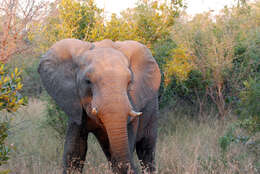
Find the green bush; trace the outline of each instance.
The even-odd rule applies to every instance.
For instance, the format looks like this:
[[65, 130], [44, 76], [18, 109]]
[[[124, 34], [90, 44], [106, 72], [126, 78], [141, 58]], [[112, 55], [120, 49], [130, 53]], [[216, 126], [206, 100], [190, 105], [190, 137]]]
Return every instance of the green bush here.
[[240, 100], [238, 112], [239, 116], [239, 120], [231, 124], [229, 128], [224, 135], [219, 138], [219, 142], [220, 148], [222, 152], [223, 158], [224, 159], [226, 154], [230, 149], [232, 147], [236, 145], [236, 144], [240, 144], [247, 147], [248, 151], [253, 154], [254, 154], [255, 158], [254, 163], [258, 168], [260, 163], [259, 158], [260, 152], [259, 154], [260, 136], [256, 134], [260, 132], [260, 82], [260, 78], [254, 79], [250, 78], [248, 81], [244, 82], [245, 88], [244, 90], [240, 92]]
[[38, 97], [41, 95], [43, 87], [42, 88], [42, 84], [40, 81], [40, 77], [38, 72], [37, 74], [37, 70], [39, 63], [39, 59], [37, 58], [31, 58], [27, 61], [30, 61], [30, 64], [23, 67], [22, 77], [23, 77], [22, 81], [24, 85], [22, 91], [21, 89], [21, 93], [25, 96], [32, 97]]
[[0, 125], [0, 167], [3, 164], [5, 164], [9, 158], [10, 147], [8, 146], [6, 146], [5, 141], [8, 136], [8, 130], [9, 126], [8, 122], [1, 122]]
[[238, 106], [240, 99], [239, 94], [242, 89], [243, 91], [244, 85], [244, 81], [247, 81], [250, 77], [253, 78], [257, 78], [258, 75], [259, 77], [260, 67], [260, 63], [259, 65], [260, 57], [260, 29], [253, 30], [255, 31], [249, 30], [247, 36], [248, 37], [243, 36], [240, 32], [238, 35], [235, 41], [234, 50], [234, 58], [232, 64], [233, 65], [231, 69], [226, 73], [228, 73], [230, 78], [226, 80], [227, 94], [231, 99], [232, 97], [232, 102], [234, 107], [238, 107]]
[[30, 53], [26, 53], [14, 56], [8, 63], [8, 67], [11, 69], [16, 67], [23, 70], [21, 73], [21, 81], [23, 85], [23, 89], [19, 92], [24, 96], [36, 98], [40, 97], [41, 93], [43, 92], [42, 89], [43, 89], [39, 74], [37, 71], [40, 59], [40, 53], [34, 53], [28, 52]]
[[184, 102], [188, 105], [189, 105], [198, 112], [202, 112], [200, 110], [206, 108], [200, 108], [201, 105], [206, 103], [207, 102], [205, 101], [210, 102], [206, 95], [206, 88], [208, 84], [209, 86], [209, 81], [204, 79], [201, 72], [197, 70], [191, 70], [188, 74], [188, 76], [186, 80], [180, 81], [174, 76], [172, 76], [170, 82], [165, 88], [163, 92], [161, 92], [162, 97], [161, 98], [160, 106], [162, 107], [167, 106], [169, 102], [172, 103], [176, 103], [176, 101], [180, 101]]
[[0, 62], [0, 109], [1, 113], [0, 126], [0, 166], [6, 163], [9, 158], [10, 146], [6, 145], [6, 139], [8, 135], [9, 122], [4, 118], [5, 112], [16, 112], [19, 107], [24, 104], [25, 104], [25, 98], [22, 97], [19, 92], [22, 88], [21, 79], [21, 73], [16, 67], [13, 72], [9, 72], [9, 71], [4, 64]]
[[46, 99], [43, 99], [47, 102], [47, 106], [45, 114], [45, 119], [43, 123], [43, 125], [51, 128], [55, 131], [56, 135], [56, 137], [62, 139], [62, 141], [65, 137], [67, 126], [68, 117], [59, 107], [51, 97], [47, 96]]
[[176, 44], [173, 40], [169, 39], [168, 39], [164, 41], [160, 41], [154, 45], [154, 47], [152, 50], [154, 57], [156, 60], [158, 64], [161, 71], [162, 78], [160, 87], [159, 91], [160, 107], [162, 107], [166, 106], [167, 102], [170, 102], [171, 99], [174, 98], [171, 89], [170, 91], [170, 87], [166, 87], [164, 83], [165, 76], [163, 72], [164, 67], [166, 63], [170, 59], [172, 55], [171, 56], [172, 49], [176, 48], [177, 45]]
[[251, 134], [255, 134], [255, 133], [260, 131], [260, 83], [260, 74], [259, 72], [258, 78], [254, 79], [250, 78], [249, 80], [244, 82], [245, 88], [240, 94], [240, 102], [238, 112], [241, 116], [241, 120], [243, 120], [240, 125], [244, 128]]

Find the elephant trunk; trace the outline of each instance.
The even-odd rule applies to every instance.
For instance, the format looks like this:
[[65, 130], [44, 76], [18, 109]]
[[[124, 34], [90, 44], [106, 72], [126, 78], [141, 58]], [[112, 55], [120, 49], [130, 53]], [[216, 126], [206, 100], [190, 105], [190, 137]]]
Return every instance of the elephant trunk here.
[[112, 121], [114, 122], [109, 121], [104, 123], [106, 128], [109, 139], [110, 145], [111, 155], [116, 159], [113, 159], [122, 162], [128, 162], [130, 158], [129, 153], [128, 143], [127, 128], [125, 124], [126, 124], [126, 121]]
[[[105, 89], [97, 86], [96, 94], [94, 91], [93, 107], [94, 106], [93, 112], [97, 111], [97, 115], [106, 130], [108, 136], [110, 148], [112, 167], [115, 173], [137, 173], [135, 172], [131, 172], [131, 170], [135, 170], [130, 152], [128, 138], [127, 126], [128, 122], [128, 117], [131, 113], [132, 107], [127, 94], [125, 90], [121, 88], [117, 88], [114, 86], [120, 86], [117, 82], [113, 83], [112, 82], [108, 83], [109, 82], [103, 84], [107, 84]], [[132, 116], [137, 116], [141, 113], [137, 112], [132, 112]], [[114, 84], [113, 87], [109, 85]]]
[[136, 173], [130, 171], [135, 170], [133, 165], [132, 158], [130, 152], [128, 138], [127, 126], [128, 116], [132, 108], [128, 98], [126, 94], [119, 95], [115, 95], [117, 93], [121, 94], [117, 91], [114, 91], [114, 95], [113, 99], [112, 97], [105, 98], [107, 97], [102, 98], [102, 104], [98, 105], [101, 106], [97, 108], [99, 117], [101, 120], [106, 130], [109, 139], [112, 167], [115, 173]]
[[[110, 150], [112, 158], [112, 167], [115, 173], [134, 173], [133, 165], [131, 157], [128, 143], [127, 122], [126, 116], [117, 116], [115, 115], [116, 118], [112, 118], [115, 117], [110, 115], [111, 116], [105, 117], [108, 119], [104, 119], [104, 125], [106, 129], [108, 135], [110, 146]], [[133, 170], [132, 172], [130, 171]]]

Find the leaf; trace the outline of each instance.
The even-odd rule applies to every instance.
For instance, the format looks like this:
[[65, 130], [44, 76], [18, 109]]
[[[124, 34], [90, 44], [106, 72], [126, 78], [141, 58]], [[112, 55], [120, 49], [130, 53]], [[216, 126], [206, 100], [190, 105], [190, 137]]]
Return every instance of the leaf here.
[[16, 90], [21, 90], [23, 86], [24, 85], [19, 82], [17, 85]]
[[23, 98], [21, 99], [17, 102], [17, 104], [22, 105], [24, 103], [24, 99]]
[[3, 83], [8, 83], [6, 82], [10, 81], [10, 78], [8, 76], [4, 78]]

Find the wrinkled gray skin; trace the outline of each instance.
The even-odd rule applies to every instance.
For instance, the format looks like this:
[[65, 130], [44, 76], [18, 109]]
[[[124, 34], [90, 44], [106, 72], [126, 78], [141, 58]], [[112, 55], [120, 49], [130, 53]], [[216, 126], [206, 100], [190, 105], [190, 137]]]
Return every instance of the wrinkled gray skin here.
[[87, 139], [89, 133], [93, 133], [99, 142], [107, 158], [111, 163], [113, 172], [120, 174], [134, 174], [138, 173], [133, 162], [133, 152], [135, 149], [143, 167], [143, 172], [153, 173], [155, 170], [155, 150], [157, 134], [158, 91], [161, 79], [159, 69], [157, 64], [150, 52], [144, 45], [134, 41], [113, 42], [110, 40], [104, 40], [100, 42], [91, 43], [73, 39], [66, 39], [60, 41], [53, 45], [41, 59], [38, 70], [45, 88], [56, 102], [65, 112], [69, 116], [69, 120], [64, 149], [64, 170], [63, 174], [72, 173], [76, 171], [82, 172], [83, 165], [87, 150]]

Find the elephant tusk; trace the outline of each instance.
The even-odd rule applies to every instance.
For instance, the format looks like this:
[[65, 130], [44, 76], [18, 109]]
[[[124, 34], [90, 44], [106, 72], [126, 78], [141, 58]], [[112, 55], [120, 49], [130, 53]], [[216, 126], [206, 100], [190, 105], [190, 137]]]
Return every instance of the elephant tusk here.
[[142, 114], [142, 112], [136, 112], [132, 110], [131, 110], [129, 114], [131, 117], [135, 117], [143, 115]]
[[94, 107], [93, 107], [91, 112], [93, 116], [94, 114], [94, 116], [97, 115], [97, 109]]

